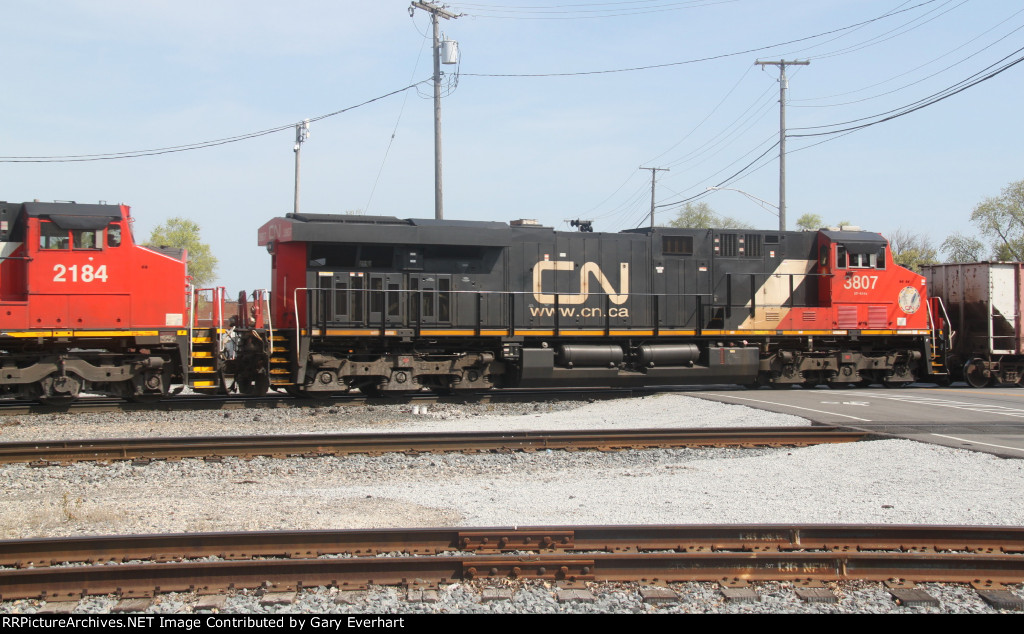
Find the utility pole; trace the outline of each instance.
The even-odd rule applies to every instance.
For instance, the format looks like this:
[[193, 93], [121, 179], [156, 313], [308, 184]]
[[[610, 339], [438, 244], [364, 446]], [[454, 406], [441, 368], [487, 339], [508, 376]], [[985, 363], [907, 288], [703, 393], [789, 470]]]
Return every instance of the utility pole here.
[[309, 120], [307, 119], [301, 123], [297, 123], [295, 127], [296, 135], [294, 148], [295, 156], [295, 180], [294, 203], [293, 212], [297, 214], [299, 211], [300, 171], [300, 154], [301, 146], [309, 137]]
[[655, 203], [655, 177], [657, 171], [670, 171], [670, 168], [662, 168], [642, 167], [642, 166], [638, 169], [646, 169], [651, 171], [651, 199], [650, 222], [650, 227], [654, 229]]
[[434, 112], [435, 158], [435, 219], [443, 219], [443, 205], [441, 131], [441, 82], [439, 28], [438, 18], [453, 19], [461, 17], [446, 10], [441, 6], [433, 2], [427, 2], [413, 1], [409, 9], [410, 17], [418, 9], [426, 11], [431, 14], [431, 18], [433, 30]]
[[785, 107], [785, 94], [787, 83], [785, 69], [787, 65], [809, 65], [810, 61], [758, 61], [754, 64], [761, 65], [763, 70], [766, 65], [778, 66], [780, 71], [780, 160], [779, 211], [779, 231], [786, 231], [786, 190], [785, 157], [786, 153], [785, 144], [786, 130]]

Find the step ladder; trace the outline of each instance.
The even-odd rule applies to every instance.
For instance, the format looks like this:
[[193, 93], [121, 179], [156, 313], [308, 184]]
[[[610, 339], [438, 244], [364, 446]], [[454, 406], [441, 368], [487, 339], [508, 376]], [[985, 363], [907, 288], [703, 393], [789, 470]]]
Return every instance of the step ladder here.
[[269, 360], [269, 372], [270, 386], [289, 386], [294, 385], [294, 374], [292, 369], [294, 356], [291, 345], [292, 341], [288, 336], [274, 333], [271, 337], [271, 354]]
[[218, 388], [221, 384], [219, 356], [219, 343], [222, 330], [217, 328], [208, 328], [206, 329], [193, 329], [191, 337], [191, 354], [189, 362], [189, 387], [203, 389]]

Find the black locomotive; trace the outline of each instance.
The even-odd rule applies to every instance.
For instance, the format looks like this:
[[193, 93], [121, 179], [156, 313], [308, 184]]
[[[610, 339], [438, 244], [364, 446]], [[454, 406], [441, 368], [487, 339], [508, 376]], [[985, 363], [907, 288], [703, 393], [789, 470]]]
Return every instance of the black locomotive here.
[[428, 388], [439, 391], [524, 386], [590, 386], [725, 383], [784, 386], [796, 384], [850, 385], [876, 383], [901, 387], [926, 376], [943, 378], [946, 338], [921, 276], [897, 265], [881, 235], [853, 229], [790, 232], [753, 230], [652, 228], [612, 233], [556, 231], [529, 221], [499, 222], [448, 221], [348, 215], [290, 214], [261, 226], [258, 241], [273, 255], [272, 318], [267, 384], [298, 393], [337, 392], [358, 389], [370, 394]]

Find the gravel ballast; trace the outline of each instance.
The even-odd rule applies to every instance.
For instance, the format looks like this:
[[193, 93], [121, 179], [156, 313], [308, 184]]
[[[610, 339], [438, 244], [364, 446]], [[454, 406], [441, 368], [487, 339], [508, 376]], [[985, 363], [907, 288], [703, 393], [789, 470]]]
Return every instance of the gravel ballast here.
[[[18, 465], [0, 466], [0, 537], [7, 539], [48, 536], [248, 530], [579, 524], [934, 524], [1024, 526], [1024, 506], [1018, 494], [1024, 484], [1024, 461], [904, 440], [894, 439], [785, 449], [644, 450], [612, 453], [545, 451], [532, 453], [353, 456], [291, 459], [156, 462], [140, 467], [124, 462], [41, 468]], [[0, 420], [0, 441], [111, 437], [296, 433], [562, 429], [585, 428], [779, 426], [809, 424], [800, 418], [673, 394], [604, 401], [414, 406], [427, 412], [412, 414], [413, 405], [325, 406], [308, 408], [80, 415], [39, 415]], [[648, 611], [646, 604], [620, 597], [623, 606], [602, 611]], [[478, 596], [472, 610], [497, 611], [515, 604], [504, 602], [481, 608]], [[330, 601], [331, 609], [350, 609], [352, 605]], [[402, 611], [363, 605], [361, 611]], [[539, 604], [510, 611], [544, 611]], [[575, 608], [596, 612], [595, 604]]]

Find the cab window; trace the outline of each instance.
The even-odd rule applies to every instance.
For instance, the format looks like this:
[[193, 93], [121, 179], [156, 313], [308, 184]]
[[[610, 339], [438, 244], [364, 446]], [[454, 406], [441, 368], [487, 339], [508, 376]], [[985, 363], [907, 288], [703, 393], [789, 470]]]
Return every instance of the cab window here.
[[99, 237], [101, 240], [102, 230], [72, 230], [71, 233], [73, 240], [73, 249], [97, 249], [101, 248], [101, 244], [98, 239]]
[[121, 243], [121, 228], [119, 223], [110, 223], [107, 228], [107, 232], [106, 243], [107, 247], [118, 247]]
[[57, 249], [68, 249], [70, 244], [68, 231], [59, 227], [55, 224], [50, 222], [41, 222], [39, 226], [40, 228], [40, 249], [56, 250]]
[[846, 249], [844, 245], [836, 245], [836, 269], [845, 269], [847, 266], [847, 253]]
[[884, 269], [885, 265], [884, 247], [881, 247], [880, 251], [871, 253], [849, 253], [849, 262], [850, 268], [861, 268]]

